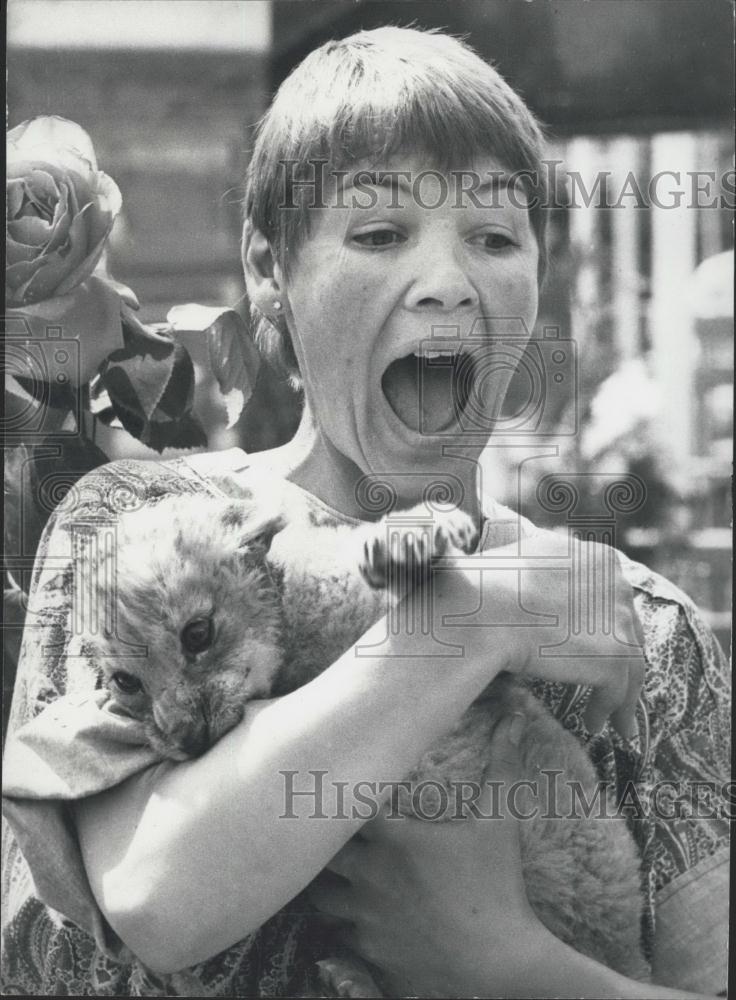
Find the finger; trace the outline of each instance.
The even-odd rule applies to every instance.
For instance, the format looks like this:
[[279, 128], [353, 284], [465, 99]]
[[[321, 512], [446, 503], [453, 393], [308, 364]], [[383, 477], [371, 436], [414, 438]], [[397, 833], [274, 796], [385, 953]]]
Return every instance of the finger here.
[[625, 638], [632, 647], [638, 647], [639, 654], [627, 659], [627, 684], [619, 705], [612, 710], [610, 718], [611, 725], [619, 734], [628, 739], [635, 737], [638, 731], [636, 711], [645, 678], [646, 662], [644, 654], [645, 634], [634, 603], [633, 592], [627, 584], [625, 598], [628, 611], [624, 629]]
[[636, 710], [638, 702], [638, 697], [633, 703], [629, 702], [611, 714], [610, 721], [612, 728], [627, 740], [633, 740], [638, 734], [638, 726]]
[[[494, 814], [498, 809], [503, 817], [503, 823], [496, 826], [493, 832], [493, 858], [505, 867], [506, 874], [514, 876], [513, 885], [518, 889], [523, 883], [521, 872], [521, 850], [519, 837], [517, 809], [521, 807], [524, 812], [525, 797], [522, 789], [520, 798], [517, 794], [525, 783], [521, 781], [523, 766], [520, 752], [528, 720], [523, 713], [516, 711], [501, 720], [494, 729], [490, 745], [490, 764], [485, 774], [489, 801], [480, 803], [483, 808], [490, 807], [494, 797], [497, 801], [493, 807]], [[501, 786], [496, 795], [492, 794], [489, 782], [502, 782]], [[486, 841], [489, 832], [484, 829], [482, 833]], [[502, 896], [504, 891], [498, 886]]]
[[644, 629], [635, 607], [632, 612], [632, 623], [637, 643], [641, 648], [643, 650], [645, 646], [645, 634]]
[[615, 626], [623, 628], [624, 639], [628, 644], [644, 648], [644, 631], [635, 606], [635, 591], [627, 579], [620, 552], [612, 550], [616, 556], [614, 575], [614, 601], [617, 618]]
[[500, 783], [501, 792], [498, 801], [502, 803], [506, 802], [509, 791], [520, 778], [523, 769], [520, 754], [520, 747], [527, 719], [521, 712], [514, 712], [500, 721], [496, 726], [491, 737], [489, 758], [491, 764], [486, 768], [484, 787], [479, 804], [480, 809], [490, 808], [494, 795], [490, 785]]
[[513, 782], [519, 779], [522, 770], [519, 748], [523, 736], [526, 720], [522, 712], [516, 711], [501, 719], [496, 726], [491, 737], [490, 748], [490, 764], [485, 775], [493, 780]]
[[620, 708], [616, 709], [611, 716], [611, 725], [620, 735], [627, 739], [632, 739], [638, 735], [637, 709], [645, 677], [645, 662], [643, 656], [640, 661], [635, 661], [630, 667], [629, 681], [623, 703]]
[[610, 658], [594, 658], [596, 674], [604, 676], [604, 682], [594, 686], [583, 718], [587, 729], [593, 734], [601, 732], [609, 720], [613, 728], [626, 738], [630, 738], [637, 733], [636, 709], [645, 677], [645, 660], [642, 655]]
[[628, 668], [622, 664], [614, 662], [611, 667], [609, 680], [606, 685], [594, 688], [589, 699], [583, 718], [587, 730], [593, 734], [601, 733], [610, 717], [619, 710], [624, 703], [629, 684], [628, 675]]
[[329, 996], [351, 996], [365, 998], [378, 998], [384, 995], [377, 990], [376, 985], [368, 970], [360, 967], [355, 957], [358, 948], [351, 948], [353, 954], [345, 958], [333, 956], [319, 960], [315, 963], [320, 970], [320, 980], [330, 990], [322, 995]]

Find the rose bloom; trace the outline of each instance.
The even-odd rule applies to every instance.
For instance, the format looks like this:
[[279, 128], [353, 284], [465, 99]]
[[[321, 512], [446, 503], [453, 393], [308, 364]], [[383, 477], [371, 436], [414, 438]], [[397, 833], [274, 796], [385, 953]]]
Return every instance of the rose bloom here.
[[[88, 135], [77, 124], [58, 117], [40, 117], [19, 125], [8, 134], [6, 272], [6, 303], [10, 317], [22, 322], [29, 340], [46, 342], [48, 327], [61, 328], [62, 336], [79, 341], [79, 361], [73, 372], [65, 371], [74, 385], [88, 382], [108, 353], [122, 345], [121, 296], [129, 305], [137, 306], [133, 293], [109, 279], [101, 263], [107, 239], [123, 202], [117, 184], [97, 167], [94, 151]], [[46, 380], [54, 381], [56, 349], [48, 352]]]
[[[91, 275], [101, 256], [115, 218], [121, 208], [121, 195], [114, 181], [96, 168], [93, 151], [84, 132], [72, 123], [56, 118], [38, 118], [14, 128], [8, 136], [7, 201], [7, 303], [11, 306], [22, 306], [69, 292]], [[75, 142], [76, 147], [62, 146], [62, 142]]]

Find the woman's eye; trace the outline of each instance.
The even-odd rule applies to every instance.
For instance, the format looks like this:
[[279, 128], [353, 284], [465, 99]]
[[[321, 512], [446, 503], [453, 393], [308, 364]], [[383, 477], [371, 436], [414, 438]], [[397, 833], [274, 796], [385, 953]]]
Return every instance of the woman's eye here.
[[502, 250], [514, 245], [514, 241], [507, 234], [500, 232], [490, 232], [477, 237], [475, 242], [479, 243], [486, 249], [495, 251]]
[[124, 671], [117, 671], [112, 676], [112, 680], [117, 687], [123, 694], [132, 695], [140, 693], [143, 689], [142, 682], [136, 676]]
[[198, 653], [207, 649], [212, 643], [214, 635], [214, 624], [211, 617], [201, 617], [193, 620], [186, 624], [180, 634], [182, 645], [187, 652]]
[[386, 247], [399, 245], [405, 241], [405, 237], [394, 230], [381, 229], [353, 235], [353, 241], [364, 247], [371, 249], [378, 249]]

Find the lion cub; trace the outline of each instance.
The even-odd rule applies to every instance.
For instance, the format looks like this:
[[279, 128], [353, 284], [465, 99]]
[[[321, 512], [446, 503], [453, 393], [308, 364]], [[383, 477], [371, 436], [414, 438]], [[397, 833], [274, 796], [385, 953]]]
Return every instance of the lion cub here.
[[[101, 600], [108, 601], [114, 628], [103, 637], [85, 637], [87, 649], [99, 666], [110, 696], [130, 714], [142, 720], [151, 745], [163, 755], [180, 761], [201, 754], [242, 719], [247, 701], [291, 692], [320, 673], [363, 635], [393, 601], [439, 558], [472, 552], [478, 535], [470, 519], [458, 510], [441, 513], [420, 508], [361, 526], [323, 524], [302, 491], [280, 480], [240, 499], [173, 496], [119, 519], [114, 573], [97, 571]], [[598, 779], [583, 748], [524, 686], [505, 674], [494, 681], [448, 735], [422, 757], [409, 780], [428, 783], [429, 801], [422, 799], [423, 814], [433, 814], [438, 791], [484, 780], [491, 734], [500, 717], [519, 708], [527, 719], [520, 749], [525, 779], [537, 786], [536, 796], [527, 788], [516, 798], [519, 811], [536, 816], [519, 824], [527, 896], [538, 915], [553, 933], [584, 953], [625, 974], [645, 976], [639, 945], [641, 897], [637, 851], [623, 819], [580, 816], [580, 792], [594, 802]], [[401, 812], [412, 814], [411, 795], [395, 801]], [[552, 804], [549, 783], [540, 769], [557, 773]]]

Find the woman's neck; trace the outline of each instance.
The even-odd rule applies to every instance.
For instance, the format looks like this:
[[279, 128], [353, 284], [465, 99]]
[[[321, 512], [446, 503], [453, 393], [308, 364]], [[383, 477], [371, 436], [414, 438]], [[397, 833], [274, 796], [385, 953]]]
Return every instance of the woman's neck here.
[[[291, 481], [320, 500], [325, 504], [345, 515], [363, 520], [375, 520], [387, 511], [381, 508], [381, 499], [389, 495], [393, 486], [390, 474], [378, 474], [372, 495], [364, 472], [325, 438], [306, 405], [297, 432], [288, 443], [276, 449], [258, 454], [258, 462], [271, 473]], [[463, 506], [471, 516], [478, 517], [476, 466], [471, 462], [464, 462], [458, 470], [453, 464], [452, 477], [456, 482], [458, 474], [462, 475], [466, 501]], [[405, 477], [394, 487], [398, 500], [398, 509], [411, 507], [421, 501], [422, 496], [412, 497], [402, 496], [401, 488], [406, 481]], [[365, 501], [363, 494], [370, 500]]]

